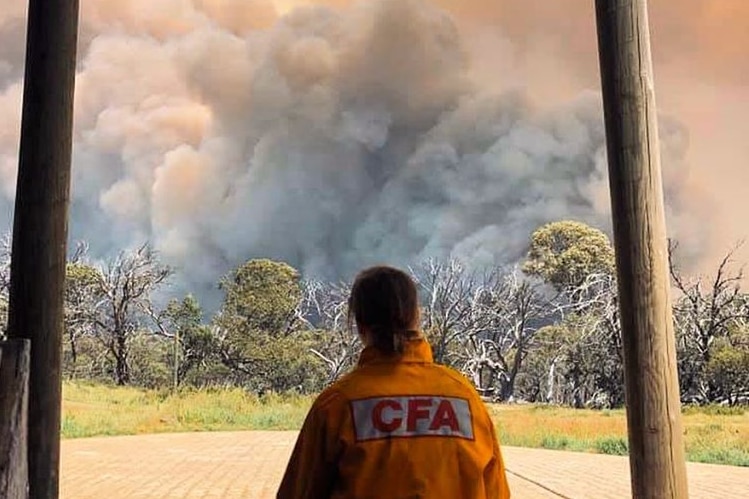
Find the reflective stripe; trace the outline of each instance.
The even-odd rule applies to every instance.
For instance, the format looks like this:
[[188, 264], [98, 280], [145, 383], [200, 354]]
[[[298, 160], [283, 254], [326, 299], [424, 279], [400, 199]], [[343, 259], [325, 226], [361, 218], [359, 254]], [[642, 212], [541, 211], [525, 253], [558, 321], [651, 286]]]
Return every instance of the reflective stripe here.
[[394, 437], [440, 436], [470, 439], [474, 438], [473, 424], [469, 404], [465, 399], [425, 395], [402, 397], [385, 397], [356, 400], [351, 402], [357, 441], [362, 441]]

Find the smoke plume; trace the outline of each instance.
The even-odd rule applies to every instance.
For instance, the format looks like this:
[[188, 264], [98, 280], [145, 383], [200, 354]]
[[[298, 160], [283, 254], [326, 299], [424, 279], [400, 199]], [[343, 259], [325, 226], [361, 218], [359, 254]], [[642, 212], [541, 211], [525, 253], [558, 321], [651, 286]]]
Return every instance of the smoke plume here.
[[[75, 109], [74, 168], [71, 238], [88, 240], [95, 256], [103, 257], [148, 239], [177, 270], [179, 290], [196, 292], [210, 307], [216, 304], [217, 277], [250, 257], [285, 259], [306, 274], [327, 278], [346, 277], [363, 265], [379, 262], [406, 265], [430, 256], [466, 258], [477, 264], [514, 264], [523, 254], [531, 231], [544, 222], [571, 217], [605, 228], [609, 227], [609, 205], [592, 2], [401, 0], [340, 1], [202, 0], [103, 0], [83, 3]], [[738, 0], [679, 2], [653, 2], [654, 38], [670, 230], [686, 244], [696, 262], [726, 248], [747, 229], [734, 215], [745, 203], [738, 161], [746, 155], [747, 61], [735, 51], [749, 42], [745, 23], [749, 8]], [[26, 2], [5, 0], [0, 11], [0, 208], [8, 224], [14, 196], [21, 109]], [[721, 208], [705, 208], [715, 194], [720, 194]]]

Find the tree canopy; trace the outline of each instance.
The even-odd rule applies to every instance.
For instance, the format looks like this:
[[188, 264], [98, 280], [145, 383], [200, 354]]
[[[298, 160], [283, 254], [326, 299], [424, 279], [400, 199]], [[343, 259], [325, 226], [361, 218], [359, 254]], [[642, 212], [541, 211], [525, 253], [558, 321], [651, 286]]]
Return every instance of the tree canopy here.
[[581, 222], [567, 220], [548, 223], [533, 232], [527, 257], [522, 269], [526, 274], [539, 277], [560, 291], [580, 286], [591, 274], [613, 274], [615, 270], [614, 250], [607, 235], [601, 231]]

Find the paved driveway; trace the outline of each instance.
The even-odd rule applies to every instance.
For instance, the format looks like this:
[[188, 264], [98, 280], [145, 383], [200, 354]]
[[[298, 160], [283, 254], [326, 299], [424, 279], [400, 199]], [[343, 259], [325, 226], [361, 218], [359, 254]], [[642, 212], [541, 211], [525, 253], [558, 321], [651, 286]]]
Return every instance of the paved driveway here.
[[[199, 498], [273, 498], [296, 436], [296, 432], [242, 432], [238, 433], [208, 433], [174, 434], [65, 440], [62, 444], [61, 494], [62, 499]], [[630, 497], [628, 463], [626, 458], [609, 456], [505, 447], [504, 451], [513, 497], [521, 499], [560, 498], [612, 499]], [[690, 495], [691, 499], [749, 499], [749, 468], [689, 464]]]

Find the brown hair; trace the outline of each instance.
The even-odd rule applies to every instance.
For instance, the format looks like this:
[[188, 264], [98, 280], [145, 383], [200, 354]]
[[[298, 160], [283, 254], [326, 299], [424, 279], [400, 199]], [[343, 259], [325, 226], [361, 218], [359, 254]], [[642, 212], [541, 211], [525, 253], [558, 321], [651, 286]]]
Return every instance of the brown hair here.
[[418, 326], [417, 322], [419, 317], [417, 288], [413, 280], [403, 271], [388, 266], [377, 266], [362, 271], [355, 279], [348, 302], [348, 317], [350, 327], [354, 319], [358, 326], [365, 327], [370, 332], [375, 347], [386, 353], [402, 353], [406, 341], [419, 335], [413, 328]]

